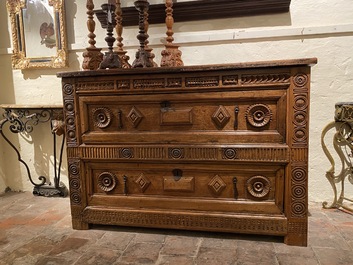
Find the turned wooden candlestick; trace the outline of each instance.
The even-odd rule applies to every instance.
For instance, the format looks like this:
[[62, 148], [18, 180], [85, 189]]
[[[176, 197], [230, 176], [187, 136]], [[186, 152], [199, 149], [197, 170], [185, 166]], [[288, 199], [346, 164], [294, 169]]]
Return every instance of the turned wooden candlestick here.
[[106, 52], [104, 58], [99, 67], [101, 69], [107, 69], [122, 68], [122, 64], [119, 57], [118, 53], [113, 51], [113, 46], [116, 39], [113, 35], [114, 26], [116, 25], [116, 21], [114, 20], [113, 22], [113, 15], [115, 15], [115, 11], [116, 7], [114, 2], [114, 4], [107, 3], [109, 4], [104, 4], [101, 6], [103, 11], [107, 14], [107, 36], [105, 39], [106, 43], [107, 41], [108, 48], [108, 52]]
[[87, 23], [87, 27], [89, 32], [88, 36], [89, 40], [88, 39], [89, 46], [83, 54], [84, 59], [82, 65], [83, 70], [95, 70], [99, 68], [99, 66], [103, 59], [103, 53], [101, 53], [101, 49], [96, 47], [95, 45], [96, 43], [95, 39], [96, 35], [94, 34], [95, 28], [95, 22], [93, 18], [94, 11], [93, 13], [94, 6], [93, 1], [94, 0], [87, 0], [86, 5], [88, 18]]
[[165, 44], [165, 48], [166, 49], [161, 52], [162, 57], [161, 62], [161, 67], [165, 67], [184, 66], [183, 62], [181, 58], [182, 53], [178, 48], [180, 47], [174, 44], [173, 43], [174, 40], [173, 35], [174, 33], [172, 28], [173, 28], [174, 21], [173, 14], [173, 4], [172, 0], [166, 0], [165, 7], [166, 5], [166, 17], [165, 22], [167, 27], [166, 38], [167, 43]]
[[145, 48], [145, 43], [149, 37], [145, 30], [145, 13], [148, 12], [149, 5], [148, 1], [144, 0], [139, 0], [134, 2], [135, 7], [139, 12], [139, 33], [137, 36], [138, 41], [139, 39], [140, 46], [139, 50], [136, 53], [136, 58], [133, 63], [132, 66], [134, 68], [138, 68], [153, 67], [153, 64], [151, 60], [151, 53], [147, 50]]
[[115, 15], [116, 25], [115, 29], [117, 34], [117, 52], [120, 58], [122, 64], [122, 68], [131, 68], [131, 66], [128, 61], [129, 61], [130, 57], [127, 55], [125, 54], [128, 52], [123, 49], [123, 42], [122, 44], [123, 39], [122, 35], [123, 29], [123, 25], [122, 21], [123, 21], [122, 13], [121, 4], [120, 0], [116, 0], [116, 4]]

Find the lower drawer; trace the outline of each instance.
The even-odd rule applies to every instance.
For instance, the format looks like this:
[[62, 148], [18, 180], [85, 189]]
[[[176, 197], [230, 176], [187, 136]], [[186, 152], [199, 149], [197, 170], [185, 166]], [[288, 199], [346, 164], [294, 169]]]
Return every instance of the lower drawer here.
[[170, 164], [154, 163], [139, 163], [85, 162], [87, 199], [89, 206], [119, 207], [190, 210], [222, 212], [283, 214], [284, 172], [284, 166], [276, 165], [259, 165], [250, 164], [246, 165], [169, 163]]

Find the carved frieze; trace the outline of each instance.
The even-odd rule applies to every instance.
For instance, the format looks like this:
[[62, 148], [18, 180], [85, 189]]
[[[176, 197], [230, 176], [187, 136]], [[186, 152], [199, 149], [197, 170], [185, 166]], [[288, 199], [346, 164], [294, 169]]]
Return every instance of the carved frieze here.
[[171, 87], [179, 88], [177, 87], [182, 87], [182, 78], [167, 78], [166, 81], [166, 87], [173, 88]]
[[107, 81], [103, 82], [87, 82], [79, 83], [81, 82], [76, 83], [76, 91], [82, 91], [101, 90], [114, 90], [114, 81]]
[[236, 75], [224, 75], [226, 76], [222, 76], [222, 85], [225, 86], [237, 85], [238, 83], [238, 76]]
[[280, 73], [278, 74], [265, 74], [255, 75], [257, 74], [251, 75], [253, 74], [247, 75], [242, 75], [241, 78], [242, 85], [264, 84], [277, 84], [275, 83], [289, 84], [290, 82], [290, 74], [284, 73]]
[[158, 78], [152, 79], [134, 79], [133, 82], [133, 88], [136, 89], [146, 89], [161, 88], [165, 87], [165, 79], [163, 78]]
[[[162, 160], [171, 160], [180, 159], [213, 161], [218, 160], [222, 161], [226, 160], [233, 161], [257, 161], [262, 162], [266, 161], [271, 162], [288, 162], [290, 157], [288, 148], [262, 147], [192, 147], [183, 145], [174, 147], [138, 146], [133, 148], [129, 147], [115, 146], [117, 147], [79, 147], [75, 152], [75, 156], [79, 155], [84, 158], [103, 159], [124, 159], [147, 160], [161, 159]], [[297, 155], [291, 154], [299, 159], [304, 155], [301, 151]]]
[[199, 76], [195, 77], [186, 77], [185, 80], [185, 86], [188, 87], [214, 87], [219, 85], [219, 76]]
[[126, 89], [130, 89], [130, 80], [128, 79], [124, 79], [126, 80], [118, 80], [116, 81], [118, 90], [123, 89], [123, 90]]

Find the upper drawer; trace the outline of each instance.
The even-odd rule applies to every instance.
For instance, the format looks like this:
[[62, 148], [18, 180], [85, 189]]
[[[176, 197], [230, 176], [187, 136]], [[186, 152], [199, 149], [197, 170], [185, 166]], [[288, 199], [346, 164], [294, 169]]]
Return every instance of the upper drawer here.
[[285, 143], [287, 92], [283, 90], [277, 90], [252, 91], [236, 91], [203, 93], [161, 94], [113, 96], [78, 96], [79, 105], [80, 125], [83, 144], [130, 143], [218, 143]]

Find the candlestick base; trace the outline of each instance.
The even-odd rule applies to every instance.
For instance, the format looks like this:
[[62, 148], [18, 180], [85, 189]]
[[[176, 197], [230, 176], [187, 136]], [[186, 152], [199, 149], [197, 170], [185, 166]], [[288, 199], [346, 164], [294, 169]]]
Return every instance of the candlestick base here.
[[184, 64], [181, 58], [182, 53], [179, 49], [178, 50], [179, 46], [172, 44], [168, 44], [164, 46], [166, 49], [161, 52], [162, 57], [160, 66], [163, 67], [174, 67], [183, 66]]
[[92, 48], [88, 47], [90, 48], [86, 48], [86, 50], [83, 54], [84, 59], [82, 65], [82, 69], [85, 70], [96, 70], [100, 67], [99, 66], [103, 59], [103, 53], [101, 53], [101, 49], [99, 48], [94, 47]]
[[104, 58], [99, 67], [99, 69], [111, 69], [122, 68], [122, 64], [119, 56], [117, 52], [106, 52]]
[[150, 52], [143, 49], [144, 50], [140, 49], [136, 52], [136, 58], [133, 63], [132, 66], [132, 68], [142, 68], [153, 67], [153, 64], [152, 57]]

